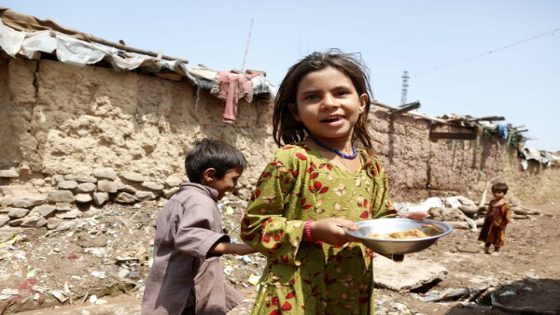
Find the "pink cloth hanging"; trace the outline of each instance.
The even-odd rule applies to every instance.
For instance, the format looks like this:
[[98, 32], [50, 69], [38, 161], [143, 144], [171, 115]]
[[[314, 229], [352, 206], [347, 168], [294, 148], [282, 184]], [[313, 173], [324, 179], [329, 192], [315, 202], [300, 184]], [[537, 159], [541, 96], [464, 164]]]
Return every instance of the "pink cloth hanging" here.
[[243, 98], [246, 102], [251, 102], [253, 95], [253, 89], [251, 80], [247, 78], [245, 74], [241, 73], [236, 73], [229, 71], [222, 71], [217, 74], [217, 79], [219, 87], [219, 92], [212, 89], [212, 93], [221, 99], [226, 100], [223, 116], [223, 123], [233, 124], [236, 118], [237, 106], [239, 99]]

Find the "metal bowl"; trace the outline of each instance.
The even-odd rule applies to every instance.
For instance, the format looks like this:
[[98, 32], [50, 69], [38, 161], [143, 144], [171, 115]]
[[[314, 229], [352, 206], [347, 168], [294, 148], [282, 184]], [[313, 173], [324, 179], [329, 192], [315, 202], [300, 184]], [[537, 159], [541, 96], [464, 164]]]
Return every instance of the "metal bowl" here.
[[[383, 218], [381, 219], [369, 220], [357, 222], [359, 228], [356, 230], [346, 230], [346, 234], [355, 238], [360, 239], [363, 244], [377, 253], [382, 254], [389, 254], [396, 255], [416, 252], [427, 248], [436, 242], [439, 238], [449, 234], [453, 230], [452, 226], [444, 222], [429, 220], [415, 220], [404, 218]], [[419, 229], [427, 234], [429, 237], [404, 239], [385, 239], [368, 237], [371, 233], [382, 234], [387, 234], [395, 232], [401, 232], [412, 229]]]

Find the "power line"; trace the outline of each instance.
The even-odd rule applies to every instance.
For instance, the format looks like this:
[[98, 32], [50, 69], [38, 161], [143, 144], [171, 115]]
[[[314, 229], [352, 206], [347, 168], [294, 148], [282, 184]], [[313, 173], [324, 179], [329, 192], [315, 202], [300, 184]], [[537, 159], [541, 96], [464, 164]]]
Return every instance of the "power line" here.
[[413, 77], [417, 77], [423, 74], [438, 71], [445, 68], [469, 61], [489, 55], [524, 43], [544, 37], [549, 35], [554, 36], [554, 34], [560, 30], [560, 28], [555, 28], [555, 29], [521, 40], [502, 46], [498, 48], [494, 49], [481, 53], [462, 59], [446, 64], [421, 71], [416, 73], [411, 76]]

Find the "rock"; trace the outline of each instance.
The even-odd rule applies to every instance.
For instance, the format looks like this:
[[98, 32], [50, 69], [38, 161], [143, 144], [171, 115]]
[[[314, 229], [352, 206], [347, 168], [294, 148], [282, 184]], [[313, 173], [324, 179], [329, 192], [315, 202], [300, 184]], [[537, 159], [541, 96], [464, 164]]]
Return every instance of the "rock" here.
[[46, 182], [45, 181], [43, 178], [35, 178], [30, 181], [31, 184], [36, 187], [40, 187], [44, 186]]
[[94, 176], [82, 175], [67, 175], [66, 174], [65, 179], [69, 180], [73, 180], [79, 183], [93, 183], [93, 184], [97, 183], [97, 178], [93, 177]]
[[163, 191], [164, 187], [164, 185], [159, 183], [147, 181], [141, 184], [142, 187], [149, 189], [153, 191], [159, 191], [159, 192]]
[[74, 219], [78, 217], [82, 216], [82, 212], [77, 209], [71, 209], [73, 210], [57, 213], [56, 212], [55, 216], [60, 219]]
[[13, 203], [13, 198], [10, 196], [3, 196], [5, 197], [0, 197], [0, 207], [8, 207], [12, 205]]
[[46, 217], [50, 215], [56, 211], [56, 206], [43, 204], [45, 205], [40, 205], [33, 208], [32, 211], [35, 211], [39, 213], [42, 217]]
[[65, 190], [50, 190], [48, 194], [48, 201], [50, 202], [57, 203], [61, 202], [72, 203], [74, 200], [74, 196], [71, 191]]
[[109, 199], [109, 194], [106, 192], [97, 192], [93, 194], [93, 201], [94, 205], [99, 206], [101, 206], [105, 204]]
[[137, 199], [135, 196], [125, 192], [120, 192], [115, 199], [115, 202], [125, 204], [129, 204], [134, 203], [138, 200]]
[[86, 193], [80, 193], [76, 195], [74, 200], [75, 200], [76, 203], [88, 203], [92, 201], [92, 198], [90, 194]]
[[52, 230], [57, 228], [60, 224], [62, 221], [61, 219], [54, 217], [47, 219], [47, 226], [46, 226], [48, 230]]
[[7, 215], [1, 215], [0, 213], [0, 227], [2, 227], [11, 220], [10, 219]]
[[126, 192], [131, 194], [135, 194], [138, 190], [134, 187], [130, 185], [125, 185], [123, 184], [122, 186], [118, 188], [118, 191], [121, 192]]
[[382, 287], [390, 289], [398, 292], [406, 290], [410, 290], [418, 288], [428, 283], [438, 280], [442, 280], [447, 272], [446, 268], [432, 261], [426, 260], [419, 260], [407, 257], [401, 262], [396, 262], [377, 254], [374, 258], [374, 283]]
[[58, 183], [57, 188], [63, 190], [73, 190], [77, 188], [78, 184], [76, 181], [72, 180], [66, 180]]
[[12, 219], [16, 219], [25, 217], [29, 212], [30, 211], [29, 209], [21, 208], [9, 208], [8, 216]]
[[47, 225], [47, 220], [44, 218], [39, 216], [37, 217], [26, 217], [22, 219], [21, 227], [28, 227], [39, 228], [44, 226]]
[[18, 178], [19, 176], [18, 172], [12, 169], [8, 170], [0, 170], [0, 178], [4, 178], [8, 179], [13, 178]]
[[144, 182], [145, 180], [144, 176], [138, 173], [129, 171], [125, 171], [120, 173], [120, 176], [126, 180], [139, 183]]
[[12, 220], [8, 222], [9, 226], [14, 227], [18, 227], [23, 223], [23, 219], [22, 218], [18, 219]]
[[77, 190], [82, 193], [90, 193], [94, 191], [97, 187], [97, 185], [93, 183], [89, 182], [85, 183], [82, 183], [77, 186]]
[[155, 192], [147, 191], [138, 191], [135, 193], [135, 197], [139, 199], [137, 200], [154, 200], [158, 197], [153, 193]]
[[117, 178], [117, 174], [115, 172], [112, 168], [96, 168], [95, 170], [94, 168], [93, 174], [96, 178], [101, 179], [115, 180]]
[[70, 203], [64, 202], [60, 202], [62, 203], [56, 203], [55, 208], [56, 206], [56, 211], [68, 211], [72, 210], [72, 204]]
[[43, 195], [29, 195], [31, 196], [13, 197], [12, 200], [12, 205], [13, 207], [22, 208], [31, 208], [35, 206], [40, 205], [45, 203], [47, 199], [47, 197]]
[[184, 181], [183, 177], [176, 175], [172, 175], [168, 177], [167, 177], [165, 181], [165, 185], [168, 187], [176, 187], [180, 185]]
[[53, 185], [57, 185], [60, 181], [61, 182], [65, 180], [65, 177], [62, 175], [57, 175], [59, 174], [52, 176], [51, 181], [51, 182]]
[[106, 180], [99, 180], [97, 184], [97, 189], [99, 192], [116, 193], [117, 191], [117, 187], [114, 181]]

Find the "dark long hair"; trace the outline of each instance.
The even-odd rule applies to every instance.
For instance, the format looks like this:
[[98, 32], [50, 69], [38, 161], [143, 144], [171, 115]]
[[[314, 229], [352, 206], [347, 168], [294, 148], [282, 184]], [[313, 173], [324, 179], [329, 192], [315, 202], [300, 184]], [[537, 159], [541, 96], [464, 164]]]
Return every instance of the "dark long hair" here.
[[292, 113], [293, 109], [292, 106], [296, 104], [297, 89], [299, 84], [303, 77], [309, 73], [331, 67], [340, 71], [350, 79], [359, 95], [366, 93], [368, 97], [364, 111], [360, 116], [354, 128], [352, 138], [352, 142], [359, 140], [366, 150], [371, 153], [372, 149], [372, 137], [367, 128], [367, 118], [370, 107], [370, 101], [373, 95], [369, 84], [368, 68], [364, 65], [359, 54], [348, 54], [344, 53], [338, 49], [330, 49], [325, 52], [315, 52], [307, 56], [291, 67], [289, 69], [279, 88], [275, 101], [273, 116], [273, 137], [278, 146], [285, 144], [290, 144], [302, 141], [309, 133], [303, 123], [296, 121]]

